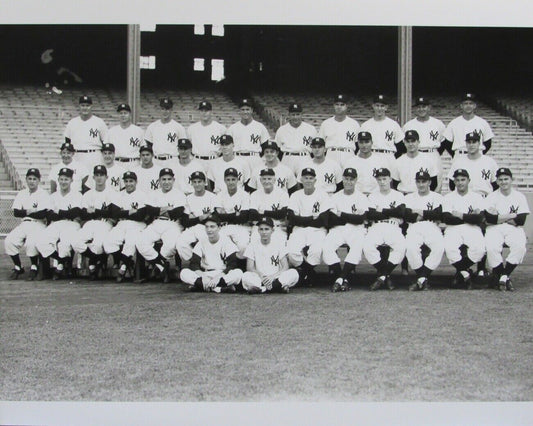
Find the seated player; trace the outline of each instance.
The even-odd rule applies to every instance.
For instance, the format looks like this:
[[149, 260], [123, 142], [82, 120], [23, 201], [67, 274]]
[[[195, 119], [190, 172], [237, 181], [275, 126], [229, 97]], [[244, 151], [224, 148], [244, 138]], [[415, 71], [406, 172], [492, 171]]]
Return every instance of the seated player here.
[[[355, 274], [355, 269], [361, 260], [364, 240], [366, 233], [366, 229], [364, 225], [369, 207], [368, 197], [355, 189], [357, 174], [356, 169], [348, 168], [343, 171], [343, 190], [336, 193], [331, 197], [333, 207], [329, 213], [328, 224], [330, 228], [323, 245], [322, 258], [329, 267], [329, 272], [335, 279], [332, 289], [333, 292], [350, 290], [348, 279], [350, 274]], [[348, 253], [341, 269], [340, 259], [337, 253], [338, 248], [344, 244], [348, 244]]]
[[[405, 219], [408, 224], [408, 229], [406, 235], [406, 257], [411, 267], [416, 273], [417, 280], [409, 286], [409, 291], [429, 290], [428, 278], [431, 274], [440, 264], [444, 250], [444, 242], [442, 232], [438, 225], [442, 218], [442, 196], [430, 190], [431, 177], [429, 173], [418, 171], [415, 177], [416, 184], [418, 191], [405, 195], [405, 202], [406, 206]], [[424, 261], [422, 255], [422, 248], [424, 244], [430, 251]], [[406, 147], [409, 151], [409, 142]]]
[[[487, 261], [493, 272], [493, 279], [500, 291], [514, 291], [510, 276], [518, 264], [522, 263], [526, 250], [526, 238], [523, 226], [530, 211], [526, 197], [520, 192], [513, 188], [513, 177], [510, 168], [499, 168], [496, 173], [499, 189], [489, 194], [485, 200], [485, 213], [488, 225], [486, 230], [485, 241], [487, 253]], [[504, 263], [502, 252], [505, 243], [509, 248], [509, 253]]]
[[36, 239], [46, 227], [45, 221], [47, 213], [51, 206], [50, 195], [44, 190], [39, 187], [41, 176], [40, 171], [35, 168], [29, 168], [26, 173], [26, 182], [27, 188], [22, 189], [15, 198], [12, 206], [14, 213], [14, 217], [22, 219], [21, 223], [12, 230], [6, 237], [4, 242], [5, 248], [5, 253], [10, 256], [14, 264], [14, 268], [9, 279], [15, 280], [24, 273], [19, 254], [21, 248], [24, 244], [26, 249], [26, 254], [30, 259], [31, 264], [28, 280], [34, 280], [37, 275], [39, 260], [39, 253], [36, 247]]
[[227, 237], [220, 235], [219, 229], [220, 219], [215, 215], [211, 215], [204, 221], [205, 233], [207, 238], [203, 237], [199, 239], [194, 248], [192, 256], [188, 268], [183, 269], [180, 274], [181, 279], [188, 287], [190, 291], [202, 291], [219, 293], [224, 292], [232, 293], [236, 291], [236, 287], [241, 281], [243, 273], [237, 266], [237, 248], [233, 242]]
[[242, 277], [242, 287], [250, 294], [263, 293], [267, 291], [277, 291], [289, 293], [291, 287], [297, 284], [299, 277], [296, 269], [289, 269], [286, 245], [281, 241], [272, 240], [272, 236], [274, 229], [274, 223], [272, 219], [268, 217], [262, 217], [258, 223], [258, 231], [260, 235], [259, 239], [250, 243], [246, 249], [244, 254], [247, 259], [247, 270]]
[[[390, 290], [395, 289], [390, 276], [395, 267], [401, 262], [405, 254], [405, 238], [402, 233], [401, 226], [403, 219], [405, 207], [404, 196], [399, 192], [391, 188], [391, 172], [385, 168], [381, 168], [376, 171], [376, 179], [379, 186], [379, 190], [370, 194], [368, 200], [370, 205], [367, 217], [372, 223], [368, 230], [363, 248], [366, 259], [377, 269], [377, 278], [370, 288], [371, 292], [377, 290], [384, 285]], [[383, 246], [388, 246], [390, 250], [387, 258], [384, 252], [378, 249]]]

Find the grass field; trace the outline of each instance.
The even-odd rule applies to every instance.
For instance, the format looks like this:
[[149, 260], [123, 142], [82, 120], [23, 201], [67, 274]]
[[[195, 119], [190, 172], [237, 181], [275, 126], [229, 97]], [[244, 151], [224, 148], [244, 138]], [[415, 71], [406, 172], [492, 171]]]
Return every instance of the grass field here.
[[[439, 269], [431, 292], [407, 292], [407, 281], [396, 274], [399, 289], [392, 291], [368, 292], [368, 285], [373, 277], [368, 266], [361, 267], [360, 285], [351, 292], [332, 294], [325, 283], [313, 288], [296, 288], [288, 295], [277, 294], [250, 296], [243, 294], [226, 295], [188, 293], [182, 284], [146, 284], [76, 281], [1, 281], [0, 286], [0, 400], [157, 401], [527, 401], [533, 400], [533, 348], [532, 325], [533, 287], [530, 282], [533, 260], [529, 249], [526, 263], [514, 273], [515, 293], [502, 293], [479, 286], [476, 291], [448, 290], [450, 267]], [[5, 256], [0, 264], [3, 276], [7, 276], [9, 265]]]

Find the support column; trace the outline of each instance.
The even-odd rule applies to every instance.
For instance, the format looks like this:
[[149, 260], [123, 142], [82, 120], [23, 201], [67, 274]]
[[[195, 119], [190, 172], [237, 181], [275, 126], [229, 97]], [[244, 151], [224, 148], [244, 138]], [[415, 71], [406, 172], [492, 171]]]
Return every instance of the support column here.
[[127, 98], [132, 110], [132, 121], [135, 125], [138, 121], [140, 112], [140, 50], [141, 40], [140, 25], [136, 24], [134, 25], [128, 25], [128, 47], [127, 64]]
[[412, 26], [402, 26], [398, 28], [398, 113], [399, 122], [402, 126], [411, 119], [412, 96]]

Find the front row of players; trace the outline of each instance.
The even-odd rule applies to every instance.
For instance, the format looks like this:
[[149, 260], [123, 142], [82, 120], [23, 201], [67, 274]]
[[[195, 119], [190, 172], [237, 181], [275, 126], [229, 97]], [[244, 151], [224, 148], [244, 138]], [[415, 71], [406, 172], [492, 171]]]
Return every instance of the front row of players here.
[[[453, 175], [455, 190], [444, 196], [430, 190], [431, 176], [425, 171], [416, 172], [416, 191], [405, 196], [391, 187], [391, 172], [386, 168], [377, 169], [375, 173], [378, 189], [367, 196], [355, 189], [357, 171], [353, 168], [344, 169], [341, 190], [331, 195], [316, 186], [316, 171], [312, 168], [304, 168], [301, 173], [302, 188], [291, 195], [274, 187], [275, 171], [268, 168], [259, 171], [261, 187], [250, 195], [238, 185], [238, 170], [227, 168], [223, 176], [227, 187], [216, 195], [206, 189], [206, 175], [195, 171], [189, 178], [195, 191], [187, 196], [174, 187], [175, 179], [173, 169], [163, 168], [160, 172], [160, 190], [150, 195], [136, 189], [137, 175], [129, 170], [123, 176], [125, 190], [118, 193], [106, 185], [108, 171], [101, 164], [93, 170], [94, 188], [83, 194], [71, 189], [73, 172], [69, 167], [59, 170], [58, 191], [50, 195], [39, 187], [40, 174], [38, 169], [30, 168], [26, 175], [27, 188], [19, 192], [13, 204], [14, 214], [23, 220], [5, 239], [5, 250], [14, 262], [13, 279], [24, 273], [18, 252], [24, 243], [31, 262], [29, 280], [36, 279], [40, 263], [46, 277], [52, 264], [56, 279], [70, 273], [73, 252], [88, 257], [90, 279], [96, 279], [111, 254], [117, 270], [117, 281], [122, 281], [128, 272], [133, 275], [135, 252], [148, 262], [152, 274], [168, 282], [171, 260], [175, 259], [183, 282], [193, 290], [233, 292], [239, 282], [250, 294], [274, 290], [286, 292], [299, 282], [313, 283], [316, 266], [323, 262], [328, 265], [334, 291], [346, 291], [363, 254], [378, 273], [370, 289], [393, 288], [391, 272], [405, 257], [417, 275], [409, 290], [427, 290], [430, 274], [438, 267], [444, 253], [457, 271], [452, 285], [472, 288], [471, 266], [480, 261], [486, 253], [489, 267], [493, 270], [493, 284], [501, 290], [513, 290], [510, 275], [526, 254], [526, 238], [523, 228], [529, 209], [525, 196], [513, 188], [511, 170], [499, 168], [496, 173], [499, 189], [484, 197], [469, 190], [469, 173], [464, 169], [456, 169]], [[337, 250], [345, 245], [349, 251], [342, 265]], [[502, 255], [505, 244], [510, 248], [505, 261]], [[188, 262], [188, 268], [181, 269], [181, 261]]]

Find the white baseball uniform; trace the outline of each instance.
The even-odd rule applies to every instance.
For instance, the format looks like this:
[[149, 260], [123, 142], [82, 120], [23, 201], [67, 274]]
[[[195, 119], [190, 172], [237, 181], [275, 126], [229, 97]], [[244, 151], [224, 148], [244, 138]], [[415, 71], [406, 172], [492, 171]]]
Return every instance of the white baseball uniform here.
[[[107, 174], [106, 188], [108, 187], [113, 190], [117, 192], [121, 191], [124, 187], [122, 176], [128, 170], [121, 165], [115, 162], [112, 167], [106, 166]], [[94, 179], [91, 174], [86, 182], [86, 186], [91, 189], [94, 189], [95, 185]]]
[[261, 144], [270, 139], [269, 132], [263, 124], [253, 119], [249, 124], [245, 125], [240, 121], [233, 124], [228, 128], [228, 134], [232, 136], [234, 141], [236, 155], [241, 156], [244, 154], [253, 154], [251, 155], [245, 155], [244, 158], [247, 162], [251, 170], [262, 161], [258, 154], [261, 152]]
[[[221, 190], [216, 196], [214, 203], [215, 211], [224, 214], [245, 213], [246, 215], [250, 207], [250, 195], [241, 188], [238, 188], [235, 194], [230, 195], [226, 189]], [[239, 250], [238, 256], [243, 254], [250, 241], [250, 226], [245, 223], [221, 223], [220, 234], [227, 236], [232, 240]], [[239, 222], [238, 218], [234, 219]]]
[[[62, 161], [52, 166], [50, 170], [48, 181], [54, 181], [58, 190], [59, 186], [58, 183], [59, 171], [63, 168], [70, 168], [73, 172], [73, 180], [71, 186], [71, 190], [78, 192], [82, 192], [82, 182], [83, 178], [89, 176], [89, 171], [85, 164], [79, 161], [73, 159], [70, 164], [64, 164]], [[86, 182], [86, 186], [91, 179], [90, 176]]]
[[357, 155], [355, 156], [350, 156], [345, 162], [342, 169], [353, 168], [357, 171], [357, 179], [355, 189], [367, 195], [374, 191], [378, 190], [378, 185], [374, 175], [377, 170], [381, 168], [386, 168], [391, 171], [391, 175], [396, 175], [397, 173], [395, 169], [395, 160], [393, 156], [385, 156], [373, 153], [367, 158], [364, 158]]
[[343, 159], [346, 155], [351, 155], [355, 150], [357, 140], [357, 136], [360, 130], [360, 126], [357, 120], [347, 116], [341, 121], [337, 121], [335, 117], [333, 116], [322, 122], [319, 131], [319, 136], [325, 139], [328, 158], [336, 162], [340, 165]]
[[443, 170], [442, 162], [440, 154], [438, 153], [438, 149], [444, 139], [444, 132], [446, 127], [442, 121], [434, 117], [430, 117], [424, 121], [415, 118], [407, 122], [403, 127], [404, 134], [408, 130], [416, 130], [419, 135], [420, 144], [419, 145], [419, 151], [422, 152], [429, 153], [434, 156], [439, 171], [439, 175], [441, 175]]
[[178, 139], [185, 138], [187, 137], [185, 128], [179, 123], [173, 119], [166, 123], [163, 123], [160, 119], [148, 125], [143, 139], [153, 144], [152, 147], [155, 159], [153, 160], [162, 168], [167, 167], [171, 167], [172, 159], [173, 158], [177, 157], [177, 145]]
[[70, 140], [76, 150], [75, 159], [84, 164], [88, 169], [92, 169], [94, 166], [102, 163], [102, 157], [101, 152], [102, 144], [105, 140], [108, 130], [107, 126], [103, 120], [95, 115], [91, 115], [90, 119], [84, 120], [79, 116], [72, 118], [68, 123], [65, 129], [64, 136]]
[[148, 194], [159, 189], [159, 173], [162, 167], [158, 166], [160, 165], [153, 164], [152, 167], [146, 168], [141, 166], [135, 167], [131, 170], [137, 175], [137, 190]]
[[424, 171], [429, 173], [430, 177], [437, 177], [439, 173], [438, 166], [432, 154], [419, 152], [416, 156], [412, 157], [405, 153], [398, 158], [396, 160], [395, 166], [391, 172], [393, 179], [399, 181], [397, 190], [403, 193], [412, 193], [417, 191], [415, 176], [417, 172]]
[[192, 151], [195, 156], [206, 157], [201, 160], [207, 160], [217, 158], [219, 154], [220, 141], [220, 137], [226, 133], [226, 127], [218, 122], [213, 120], [210, 124], [206, 125], [199, 121], [189, 126], [187, 130], [188, 137], [191, 141], [193, 147]]
[[396, 147], [395, 145], [404, 139], [404, 134], [401, 128], [397, 122], [386, 116], [383, 120], [378, 121], [372, 118], [364, 122], [361, 126], [361, 131], [369, 132], [372, 136], [373, 144], [372, 150], [383, 150], [392, 153], [396, 153]]
[[234, 168], [238, 171], [239, 186], [244, 188], [244, 184], [250, 179], [250, 172], [248, 164], [242, 157], [235, 156], [232, 160], [226, 161], [221, 157], [210, 161], [209, 168], [207, 174], [208, 179], [214, 182], [214, 192], [217, 193], [226, 187], [224, 180], [224, 172], [229, 168]]
[[[339, 163], [329, 158], [329, 153], [322, 163], [318, 163], [313, 159], [307, 159], [306, 161], [302, 161], [302, 168], [298, 173], [298, 181], [301, 182], [301, 171], [305, 168], [311, 168], [315, 170], [316, 176], [316, 187], [325, 190], [328, 194], [332, 194], [336, 191], [338, 183], [342, 182], [342, 171]], [[344, 153], [344, 155], [352, 155], [348, 154]]]
[[288, 192], [288, 190], [296, 185], [297, 183], [296, 177], [290, 168], [284, 164], [280, 162], [274, 167], [267, 166], [263, 160], [260, 165], [255, 167], [251, 172], [251, 176], [248, 185], [252, 188], [256, 189], [261, 186], [260, 179], [260, 171], [266, 168], [270, 168], [274, 170], [275, 176], [274, 186], [278, 188], [282, 189]]
[[124, 128], [120, 125], [115, 126], [110, 128], [106, 138], [105, 142], [113, 144], [115, 148], [115, 161], [121, 163], [129, 172], [134, 167], [139, 166], [139, 149], [144, 142], [144, 130], [138, 126], [131, 124], [128, 127]]
[[484, 142], [494, 137], [493, 131], [487, 121], [476, 115], [471, 119], [467, 120], [461, 115], [450, 122], [446, 128], [444, 134], [444, 138], [452, 142], [452, 150], [456, 151], [459, 150], [464, 150], [466, 153], [466, 147], [465, 138], [467, 133], [475, 132], [481, 136], [481, 142], [484, 147]]
[[[270, 216], [269, 212], [275, 215], [278, 211], [288, 207], [289, 202], [289, 198], [288, 194], [285, 190], [275, 187], [273, 189], [270, 193], [266, 193], [263, 187], [262, 187], [250, 194], [250, 209], [256, 210], [260, 214]], [[286, 221], [285, 217], [279, 219], [272, 217], [274, 224], [274, 230], [272, 234], [272, 240], [279, 239], [285, 243], [287, 239]], [[255, 241], [260, 238], [257, 226], [254, 225], [251, 232], [251, 240]]]
[[295, 128], [288, 122], [278, 129], [274, 138], [284, 154], [282, 160], [285, 165], [291, 169], [294, 175], [299, 171], [301, 160], [309, 156], [310, 150], [310, 142], [317, 134], [315, 127], [310, 124], [302, 121], [299, 126]]
[[207, 172], [205, 162], [196, 159], [192, 159], [188, 164], [184, 165], [178, 161], [174, 161], [171, 166], [174, 172], [176, 181], [175, 182], [176, 187], [186, 195], [193, 193], [194, 189], [191, 184], [191, 180], [190, 178], [191, 174], [198, 171], [204, 173], [207, 177]]
[[456, 156], [453, 161], [448, 174], [448, 179], [453, 179], [453, 173], [458, 169], [464, 169], [468, 171], [470, 179], [469, 190], [485, 195], [486, 195], [494, 191], [491, 183], [496, 181], [496, 172], [498, 168], [496, 161], [492, 157], [482, 154], [478, 159], [469, 159], [467, 155]]

